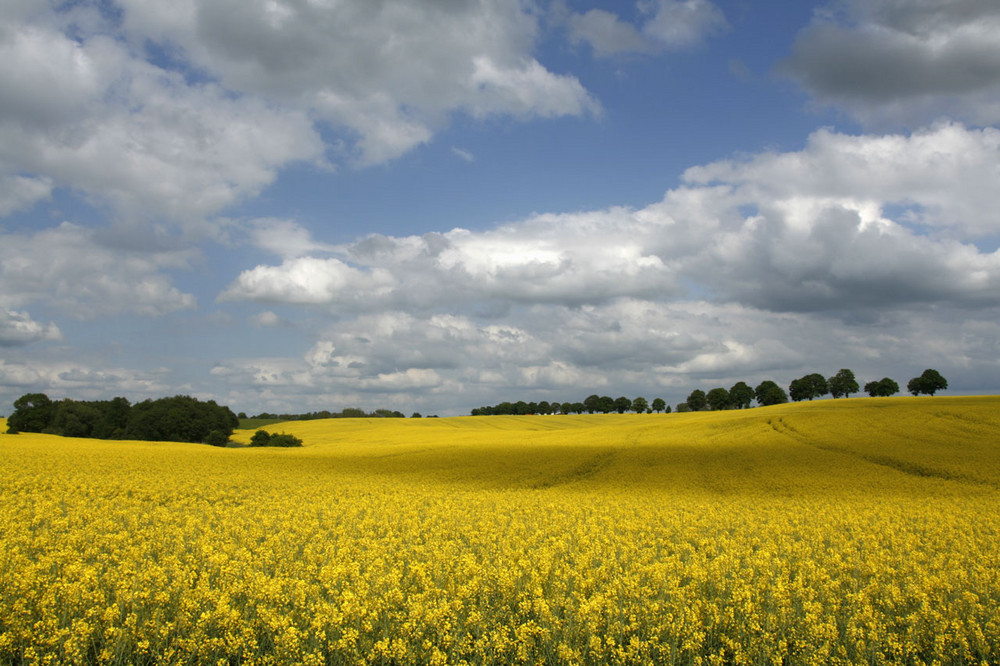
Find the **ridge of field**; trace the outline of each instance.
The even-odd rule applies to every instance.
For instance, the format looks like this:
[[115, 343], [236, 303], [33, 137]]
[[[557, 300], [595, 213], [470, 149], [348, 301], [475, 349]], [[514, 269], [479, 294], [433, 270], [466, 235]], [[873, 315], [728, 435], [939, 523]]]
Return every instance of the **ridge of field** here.
[[[691, 479], [691, 470], [724, 467], [733, 473], [726, 480], [750, 488], [795, 490], [808, 476], [811, 491], [819, 490], [813, 472], [819, 464], [829, 473], [825, 485], [832, 487], [856, 486], [860, 467], [887, 467], [871, 480], [882, 485], [882, 475], [892, 472], [1000, 487], [1000, 396], [863, 398], [796, 403], [736, 411], [660, 414], [458, 417], [443, 419], [335, 419], [276, 423], [270, 430], [292, 434], [304, 440], [308, 457], [318, 456], [389, 474], [430, 475], [440, 480], [496, 486], [533, 487], [586, 482], [592, 487], [605, 482], [666, 486]], [[248, 443], [252, 430], [234, 432], [233, 441]]]
[[[442, 664], [797, 664], [1000, 663], [1000, 396], [829, 400], [717, 413], [296, 421], [268, 427], [303, 438], [303, 448], [212, 447], [198, 444], [86, 440], [36, 434], [0, 435], [0, 663], [149, 664], [167, 663]], [[245, 444], [253, 430], [234, 435]]]

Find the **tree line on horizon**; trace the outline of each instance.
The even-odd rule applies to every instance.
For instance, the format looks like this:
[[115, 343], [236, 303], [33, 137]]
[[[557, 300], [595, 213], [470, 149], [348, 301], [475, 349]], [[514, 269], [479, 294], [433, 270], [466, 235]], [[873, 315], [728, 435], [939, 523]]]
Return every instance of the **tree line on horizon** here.
[[95, 439], [193, 442], [224, 446], [239, 423], [238, 417], [228, 407], [219, 405], [213, 400], [201, 401], [186, 394], [131, 404], [125, 397], [117, 397], [110, 400], [82, 401], [67, 399], [53, 401], [45, 393], [28, 393], [14, 401], [15, 412], [7, 419], [8, 434], [39, 433]]
[[[706, 391], [697, 388], [689, 394], [687, 400], [677, 405], [676, 412], [749, 408], [754, 400], [758, 407], [813, 399], [828, 395], [834, 398], [847, 397], [862, 390], [852, 370], [844, 368], [828, 379], [819, 373], [811, 373], [791, 381], [787, 391], [772, 380], [765, 380], [752, 389], [745, 381], [738, 382], [730, 388], [717, 387]], [[632, 412], [639, 413], [671, 413], [671, 408], [660, 397], [648, 402], [643, 396], [632, 399], [623, 396], [615, 398], [593, 394], [581, 402], [507, 402], [471, 409], [471, 416], [508, 415], [524, 415], [618, 413]], [[908, 381], [907, 390], [915, 396], [922, 394], [933, 395], [938, 391], [947, 389], [947, 381], [937, 370], [927, 369], [919, 376]], [[864, 390], [870, 397], [888, 397], [900, 392], [899, 384], [890, 377], [865, 383]]]
[[238, 414], [238, 419], [260, 420], [291, 421], [314, 420], [337, 418], [405, 418], [405, 414], [399, 411], [380, 408], [367, 412], [359, 408], [345, 408], [338, 412], [334, 412], [327, 410], [297, 414], [280, 414], [264, 412], [248, 417], [243, 411]]

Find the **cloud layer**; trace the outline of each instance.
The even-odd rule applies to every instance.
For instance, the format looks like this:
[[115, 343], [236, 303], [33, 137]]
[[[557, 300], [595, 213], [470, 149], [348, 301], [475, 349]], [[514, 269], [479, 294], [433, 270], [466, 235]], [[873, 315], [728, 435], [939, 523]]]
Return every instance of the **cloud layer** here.
[[838, 105], [866, 122], [894, 122], [914, 126], [944, 115], [973, 124], [986, 125], [1000, 122], [1000, 6], [990, 0], [917, 0], [902, 2], [895, 0], [848, 0], [818, 14], [812, 24], [801, 32], [783, 69], [799, 80], [820, 102]]
[[[428, 390], [457, 395], [467, 386], [520, 386], [543, 392], [566, 392], [580, 386], [640, 386], [651, 379], [668, 391], [700, 377], [734, 378], [795, 371], [821, 358], [838, 367], [858, 361], [885, 369], [897, 346], [960, 365], [996, 343], [997, 326], [991, 319], [1000, 308], [1000, 250], [979, 248], [975, 240], [1000, 234], [990, 195], [1000, 168], [1000, 132], [948, 124], [910, 135], [847, 135], [821, 129], [798, 152], [759, 154], [739, 161], [727, 160], [688, 169], [682, 185], [651, 206], [537, 217], [479, 232], [462, 230], [408, 237], [370, 236], [355, 243], [259, 266], [243, 271], [219, 298], [315, 308], [338, 319], [302, 360], [285, 359], [281, 367], [228, 366], [226, 372], [272, 391], [286, 385], [344, 387], [387, 394], [418, 381]], [[978, 342], [946, 352], [932, 312], [966, 319], [962, 330], [976, 329]]]
[[445, 233], [396, 238], [376, 235], [329, 251], [336, 256], [290, 256], [279, 265], [261, 265], [243, 272], [223, 294], [221, 299], [322, 306], [349, 312], [373, 312], [389, 308], [418, 311], [500, 311], [513, 305], [601, 305], [623, 297], [664, 302], [705, 289], [715, 301], [747, 303], [770, 311], [827, 311], [887, 308], [917, 303], [1000, 304], [1000, 254], [981, 251], [972, 240], [1000, 232], [991, 191], [1000, 174], [1000, 132], [945, 125], [914, 135], [852, 136], [823, 130], [813, 134], [804, 150], [794, 153], [762, 154], [742, 162], [723, 161], [687, 170], [683, 186], [668, 192], [662, 201], [640, 210], [618, 208], [588, 213], [540, 216], [479, 233], [458, 229]]

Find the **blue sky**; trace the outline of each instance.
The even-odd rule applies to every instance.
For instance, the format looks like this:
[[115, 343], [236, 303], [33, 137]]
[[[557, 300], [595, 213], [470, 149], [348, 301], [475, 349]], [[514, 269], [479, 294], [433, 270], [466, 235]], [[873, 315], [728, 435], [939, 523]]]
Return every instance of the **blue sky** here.
[[382, 407], [446, 415], [505, 400], [580, 400], [592, 393], [682, 401], [691, 390], [853, 369], [862, 382], [889, 375], [901, 383], [932, 366], [948, 377], [952, 393], [995, 393], [1000, 387], [1000, 219], [995, 215], [1000, 164], [1000, 8], [985, 0], [847, 0], [809, 3], [660, 0], [620, 3], [437, 0], [425, 2], [350, 0], [130, 0], [66, 3], [11, 0], [0, 11], [0, 414], [22, 393], [40, 391], [55, 398], [156, 397], [185, 392], [249, 412]]

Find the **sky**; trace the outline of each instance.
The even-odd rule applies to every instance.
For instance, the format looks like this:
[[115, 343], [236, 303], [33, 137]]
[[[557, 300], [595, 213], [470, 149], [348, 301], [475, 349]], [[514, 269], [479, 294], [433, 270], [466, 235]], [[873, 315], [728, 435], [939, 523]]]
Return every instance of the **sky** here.
[[902, 385], [928, 367], [942, 372], [952, 394], [1000, 393], [1000, 5], [993, 0], [651, 0], [607, 2], [552, 0], [1, 0], [0, 5], [0, 415], [25, 392], [84, 400], [124, 396], [133, 401], [186, 393], [239, 411], [293, 413], [354, 407], [452, 415], [504, 401], [581, 401], [591, 393], [682, 402], [692, 390], [776, 381], [851, 368], [861, 383], [889, 376]]

